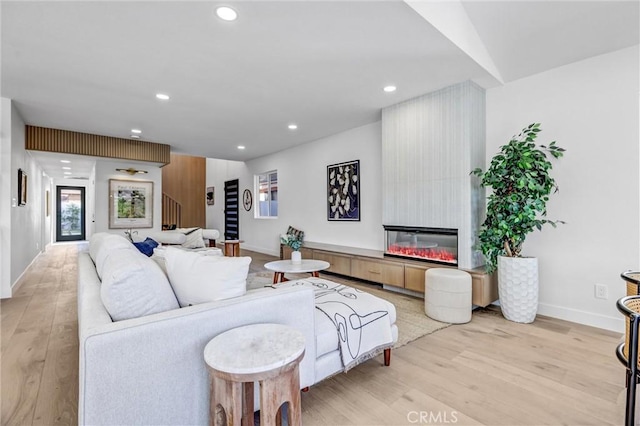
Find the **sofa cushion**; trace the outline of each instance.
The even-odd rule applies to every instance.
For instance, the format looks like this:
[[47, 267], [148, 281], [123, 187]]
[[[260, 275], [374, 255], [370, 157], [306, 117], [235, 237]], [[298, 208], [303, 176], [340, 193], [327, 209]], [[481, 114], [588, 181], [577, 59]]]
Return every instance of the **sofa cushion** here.
[[194, 249], [195, 248], [200, 248], [205, 247], [203, 237], [203, 233], [201, 228], [179, 228], [178, 231], [182, 233], [186, 236], [186, 242], [182, 243], [182, 247]]
[[178, 308], [178, 303], [167, 278], [155, 262], [138, 251], [133, 249], [113, 250], [104, 261], [101, 289], [101, 298], [104, 305], [113, 320], [117, 321], [139, 317]]
[[98, 232], [100, 233], [95, 233], [91, 236], [89, 246], [89, 253], [92, 260], [95, 265], [98, 250], [101, 246], [101, 242], [106, 236], [111, 234], [103, 232]]
[[246, 281], [251, 257], [232, 257], [210, 256], [169, 247], [165, 251], [165, 259], [167, 271], [173, 289], [181, 306], [187, 306], [241, 296], [246, 293]]
[[96, 241], [97, 248], [96, 249], [96, 257], [95, 262], [96, 266], [96, 270], [100, 279], [102, 280], [104, 263], [111, 253], [124, 249], [136, 250], [131, 242], [121, 235], [112, 234], [108, 234]]

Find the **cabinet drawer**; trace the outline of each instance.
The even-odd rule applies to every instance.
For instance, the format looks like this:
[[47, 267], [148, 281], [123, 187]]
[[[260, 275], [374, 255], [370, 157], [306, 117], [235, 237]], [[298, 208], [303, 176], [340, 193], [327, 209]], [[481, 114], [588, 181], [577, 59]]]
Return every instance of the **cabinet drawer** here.
[[405, 264], [405, 288], [414, 291], [424, 293], [425, 289], [425, 271], [430, 268], [425, 267], [421, 267], [410, 265]]
[[498, 289], [496, 273], [491, 275], [483, 274], [478, 274], [472, 273], [472, 303], [479, 306], [485, 307], [498, 299]]
[[325, 261], [329, 263], [330, 267], [325, 271], [327, 271], [343, 275], [351, 275], [351, 257], [349, 256], [334, 254], [316, 250], [313, 250], [313, 259]]
[[375, 261], [358, 258], [353, 258], [351, 264], [351, 272], [354, 277], [379, 283], [400, 287], [404, 287], [404, 267], [402, 264], [398, 264], [381, 261]]

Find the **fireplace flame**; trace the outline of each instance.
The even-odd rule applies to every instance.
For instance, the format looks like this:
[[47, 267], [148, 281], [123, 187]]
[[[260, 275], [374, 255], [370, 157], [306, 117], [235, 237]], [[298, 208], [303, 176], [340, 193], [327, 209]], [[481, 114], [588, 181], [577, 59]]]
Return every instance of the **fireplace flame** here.
[[404, 246], [396, 244], [393, 244], [388, 247], [387, 253], [406, 256], [452, 263], [457, 264], [457, 259], [456, 255], [447, 249], [442, 247], [432, 248], [423, 248], [415, 246]]

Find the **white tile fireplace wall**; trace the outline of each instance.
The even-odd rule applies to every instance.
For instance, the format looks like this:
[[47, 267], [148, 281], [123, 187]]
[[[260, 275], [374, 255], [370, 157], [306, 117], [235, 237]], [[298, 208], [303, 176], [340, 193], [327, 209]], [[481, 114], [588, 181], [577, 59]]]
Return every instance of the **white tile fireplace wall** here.
[[471, 82], [465, 82], [383, 109], [382, 114], [382, 217], [384, 225], [393, 225], [450, 228], [458, 229], [458, 260], [460, 268], [474, 268], [484, 264], [484, 257], [474, 249], [479, 228], [484, 216], [486, 202], [484, 189], [479, 186], [479, 180], [469, 172], [477, 167], [485, 168], [485, 90]]

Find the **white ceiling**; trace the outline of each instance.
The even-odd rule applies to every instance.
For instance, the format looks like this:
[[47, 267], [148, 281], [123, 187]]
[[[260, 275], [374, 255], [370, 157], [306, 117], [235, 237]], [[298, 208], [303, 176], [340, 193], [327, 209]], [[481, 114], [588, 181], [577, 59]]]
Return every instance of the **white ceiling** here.
[[[472, 78], [487, 87], [500, 83], [425, 19], [402, 1], [284, 1], [228, 2], [240, 13], [237, 22], [223, 22], [214, 16], [215, 2], [100, 2], [1, 2], [2, 60], [1, 96], [13, 99], [26, 124], [128, 138], [133, 127], [143, 129], [143, 140], [170, 144], [174, 152], [235, 160], [248, 160], [379, 120], [381, 108]], [[506, 82], [595, 55], [639, 44], [638, 1], [505, 2], [463, 1], [464, 10]], [[154, 98], [156, 92], [168, 93], [172, 100], [163, 102]], [[398, 85], [397, 93], [383, 93], [383, 85]], [[293, 121], [300, 127], [294, 132], [286, 128]], [[239, 152], [237, 145], [247, 146]]]

